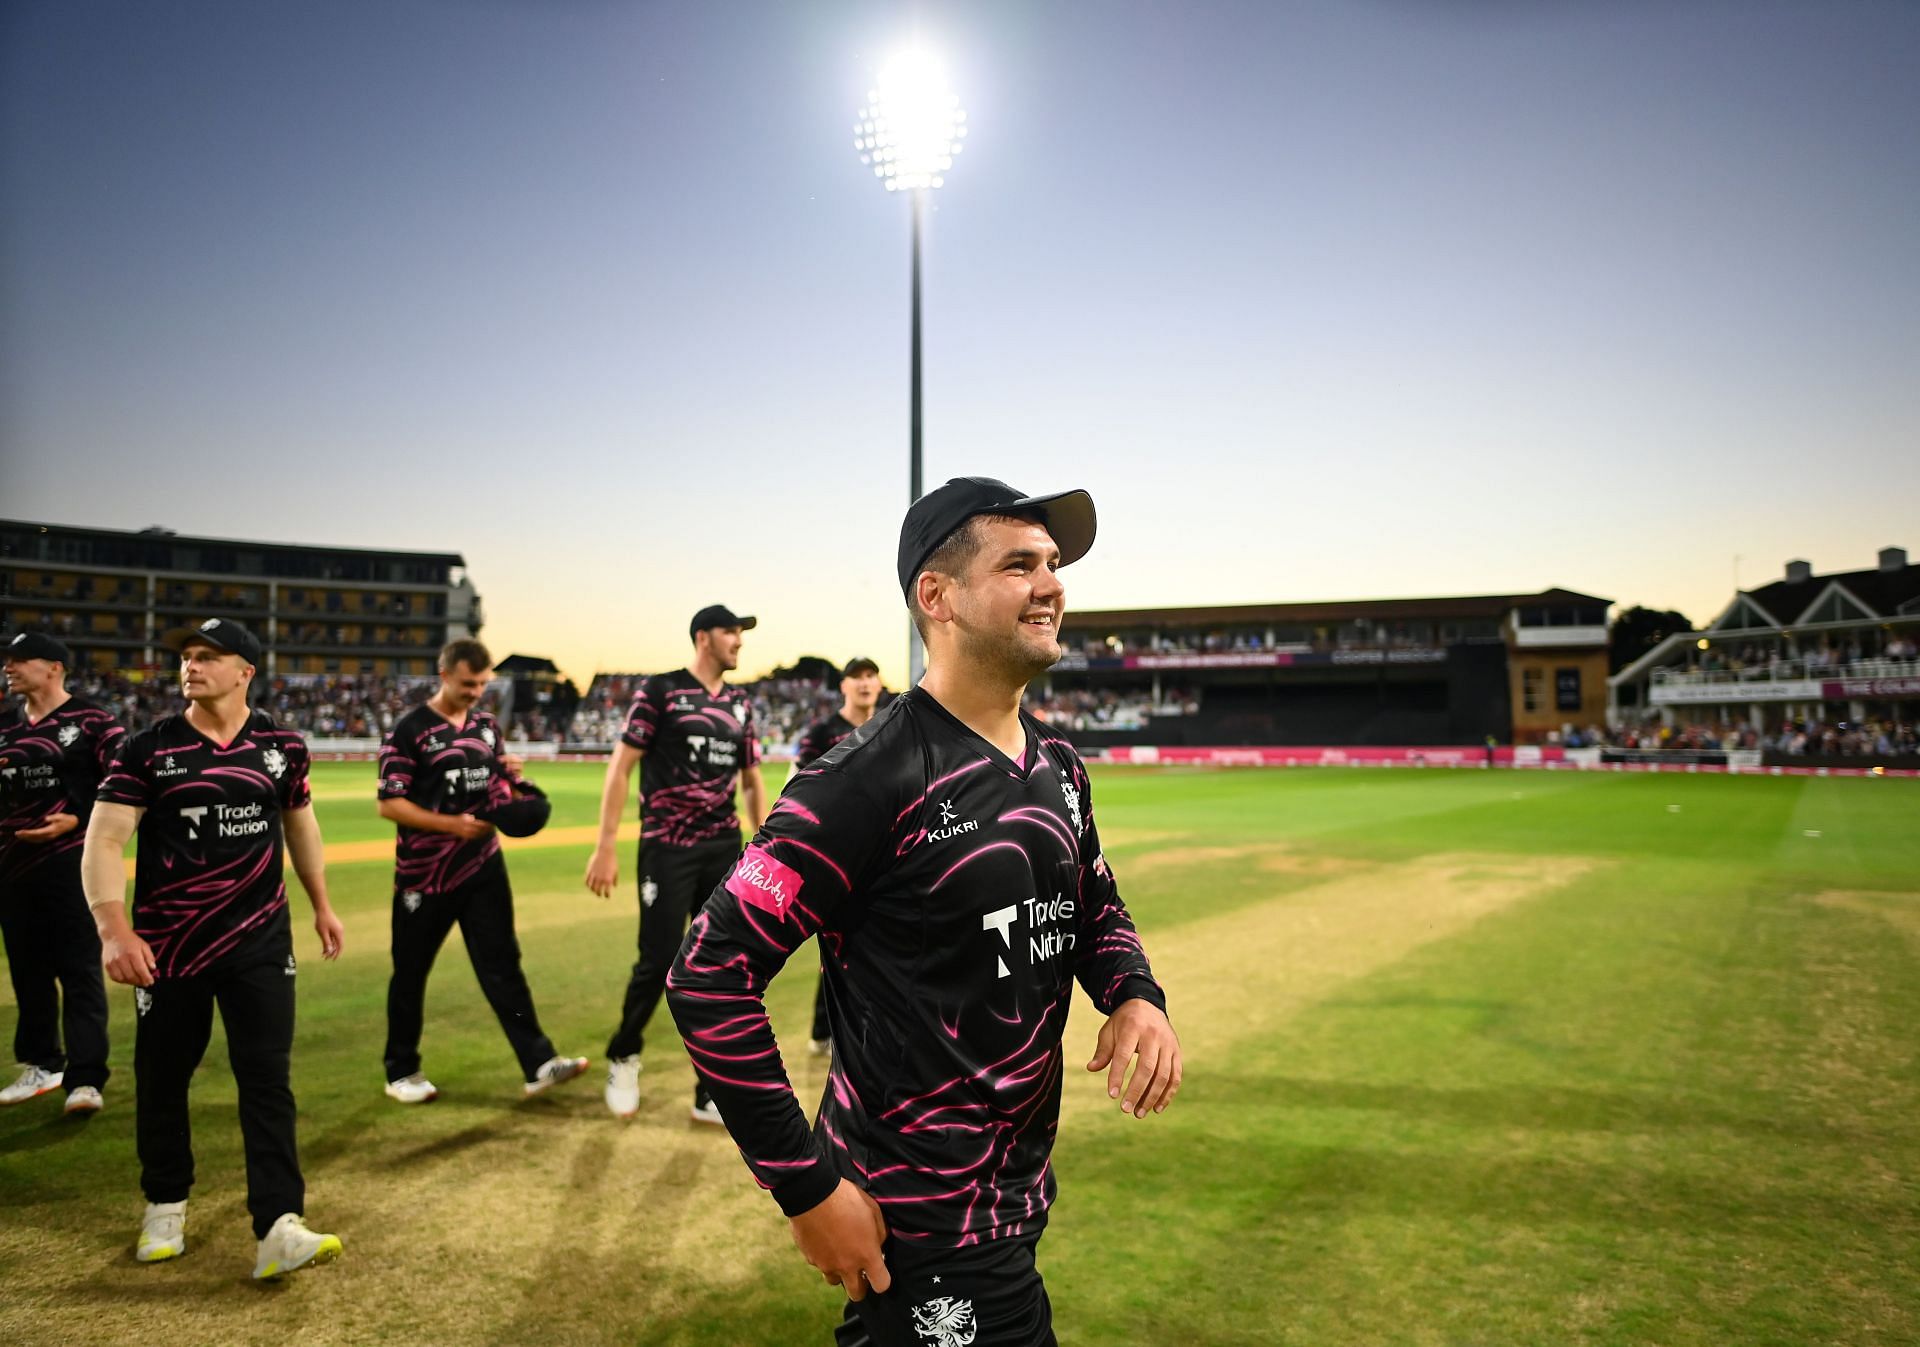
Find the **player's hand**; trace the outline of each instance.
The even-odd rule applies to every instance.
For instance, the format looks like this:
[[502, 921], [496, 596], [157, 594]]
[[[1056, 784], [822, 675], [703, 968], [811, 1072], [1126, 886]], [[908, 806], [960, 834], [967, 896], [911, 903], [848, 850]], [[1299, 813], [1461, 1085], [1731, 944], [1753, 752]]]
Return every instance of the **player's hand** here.
[[461, 840], [476, 840], [488, 837], [495, 831], [494, 825], [471, 815], [452, 815], [452, 825], [448, 830]]
[[506, 775], [511, 778], [517, 779], [521, 777], [524, 771], [525, 761], [521, 755], [513, 754], [504, 754], [499, 758]]
[[323, 959], [332, 960], [338, 959], [343, 946], [344, 926], [329, 905], [316, 908], [314, 916], [315, 929], [320, 939]]
[[604, 899], [609, 898], [617, 885], [619, 876], [618, 858], [611, 848], [596, 847], [590, 858], [584, 881], [589, 890]]
[[[1180, 1085], [1182, 1074], [1179, 1040], [1165, 1014], [1148, 1001], [1136, 998], [1124, 1002], [1101, 1026], [1094, 1055], [1085, 1066], [1089, 1072], [1108, 1071], [1109, 1098], [1123, 1098], [1122, 1111], [1143, 1119], [1149, 1111], [1164, 1112]], [[1130, 1080], [1126, 1079], [1129, 1062], [1137, 1058]]]
[[823, 1202], [789, 1221], [794, 1241], [807, 1262], [821, 1272], [827, 1283], [844, 1287], [850, 1300], [863, 1300], [868, 1290], [886, 1292], [892, 1282], [881, 1251], [887, 1225], [876, 1201], [862, 1189], [842, 1177], [834, 1192]]
[[101, 937], [102, 967], [109, 979], [116, 983], [138, 987], [151, 986], [155, 980], [157, 962], [148, 943], [129, 929]]
[[61, 813], [51, 815], [38, 827], [16, 830], [13, 835], [17, 840], [32, 843], [48, 842], [75, 830], [80, 825], [77, 816]]

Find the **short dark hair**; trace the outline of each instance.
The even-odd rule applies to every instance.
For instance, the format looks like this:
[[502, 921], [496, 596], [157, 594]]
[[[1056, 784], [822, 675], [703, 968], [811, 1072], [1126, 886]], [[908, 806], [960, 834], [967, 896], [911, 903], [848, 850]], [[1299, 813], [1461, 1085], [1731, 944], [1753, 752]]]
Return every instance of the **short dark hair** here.
[[908, 597], [910, 616], [924, 644], [928, 633], [927, 619], [917, 599], [919, 574], [927, 571], [956, 576], [962, 575], [975, 559], [985, 542], [982, 525], [993, 522], [1038, 523], [1045, 525], [1045, 515], [1040, 510], [1006, 513], [988, 513], [971, 516], [945, 537], [916, 571]]
[[476, 673], [491, 668], [493, 663], [490, 653], [484, 644], [473, 638], [460, 638], [449, 642], [441, 649], [437, 662], [437, 669], [442, 673], [451, 672], [458, 664], [465, 664]]

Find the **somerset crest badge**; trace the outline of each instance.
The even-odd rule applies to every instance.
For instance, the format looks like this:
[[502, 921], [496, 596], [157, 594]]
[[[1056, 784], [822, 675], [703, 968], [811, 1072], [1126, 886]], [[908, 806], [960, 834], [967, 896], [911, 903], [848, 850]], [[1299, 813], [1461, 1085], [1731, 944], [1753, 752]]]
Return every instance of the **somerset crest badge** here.
[[941, 1296], [912, 1308], [913, 1325], [918, 1336], [935, 1347], [968, 1347], [976, 1341], [977, 1325], [974, 1308], [970, 1300], [947, 1296]]

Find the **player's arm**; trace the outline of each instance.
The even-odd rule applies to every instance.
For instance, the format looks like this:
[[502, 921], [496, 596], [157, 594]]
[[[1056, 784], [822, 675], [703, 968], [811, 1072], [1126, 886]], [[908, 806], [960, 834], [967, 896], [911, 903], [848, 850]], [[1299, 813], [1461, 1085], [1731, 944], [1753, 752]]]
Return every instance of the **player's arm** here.
[[87, 774], [91, 780], [75, 781], [80, 772], [66, 773], [67, 799], [72, 811], [62, 810], [46, 816], [34, 827], [15, 830], [14, 839], [31, 844], [43, 844], [87, 827], [99, 780], [111, 767], [116, 750], [125, 732], [117, 722], [107, 718], [102, 729], [91, 726], [93, 772]]
[[1103, 855], [1092, 813], [1091, 788], [1084, 771], [1076, 761], [1074, 778], [1087, 810], [1080, 838], [1079, 889], [1076, 902], [1078, 959], [1076, 974], [1088, 996], [1107, 1017], [1098, 1033], [1095, 1050], [1085, 1068], [1090, 1072], [1106, 1071], [1109, 1097], [1121, 1100], [1122, 1111], [1138, 1118], [1164, 1111], [1181, 1084], [1183, 1068], [1179, 1040], [1167, 1016], [1165, 993], [1153, 976], [1146, 954]]
[[717, 887], [692, 924], [667, 981], [667, 1001], [688, 1051], [756, 1181], [770, 1190], [791, 1223], [794, 1240], [809, 1263], [856, 1300], [891, 1283], [880, 1253], [886, 1226], [872, 1197], [842, 1178], [816, 1142], [784, 1069], [764, 1003], [765, 988], [794, 950], [828, 924], [851, 916], [869, 860], [883, 853], [884, 823], [894, 814], [873, 801], [857, 781], [835, 771], [795, 777], [727, 880]]
[[143, 815], [143, 808], [123, 804], [98, 802], [92, 810], [82, 856], [83, 889], [101, 941], [103, 970], [113, 982], [142, 987], [152, 985], [158, 967], [150, 946], [131, 929], [125, 906], [125, 849]]
[[766, 790], [761, 768], [761, 756], [758, 733], [758, 718], [750, 708], [743, 725], [743, 756], [742, 769], [739, 775], [739, 791], [748, 822], [749, 834], [758, 834], [768, 817]]
[[603, 783], [597, 839], [585, 876], [586, 887], [603, 899], [609, 897], [618, 883], [617, 833], [633, 773], [649, 748], [669, 697], [664, 683], [658, 676], [645, 680], [633, 699], [619, 740], [615, 743]]
[[448, 834], [471, 840], [487, 836], [494, 831], [493, 825], [470, 814], [439, 814], [403, 798], [391, 798], [379, 800], [378, 811], [383, 818], [416, 830]]
[[79, 828], [83, 822], [78, 815], [61, 812], [48, 815], [35, 827], [14, 830], [13, 836], [16, 840], [28, 843], [43, 843], [55, 840]]
[[740, 774], [740, 792], [744, 809], [749, 823], [749, 832], [757, 834], [765, 822], [767, 814], [766, 789], [761, 767], [757, 764], [746, 768]]
[[382, 818], [413, 830], [452, 835], [467, 840], [481, 839], [494, 831], [492, 825], [469, 814], [446, 815], [427, 809], [409, 798], [420, 764], [403, 737], [399, 725], [383, 741], [378, 761], [377, 809]]
[[277, 796], [281, 811], [283, 834], [296, 871], [309, 897], [324, 958], [337, 958], [343, 942], [343, 929], [328, 900], [324, 867], [324, 850], [320, 829], [311, 807], [310, 754], [304, 740], [293, 734], [286, 746], [287, 769], [277, 783]]
[[317, 819], [310, 805], [285, 811], [282, 816], [286, 846], [296, 873], [309, 898], [314, 915], [315, 928], [320, 938], [323, 957], [330, 960], [339, 957], [343, 940], [343, 926], [331, 907], [327, 894], [324, 864], [324, 845]]
[[644, 755], [642, 751], [623, 741], [615, 744], [604, 779], [600, 804], [598, 834], [585, 876], [586, 887], [602, 898], [609, 897], [618, 883], [617, 835], [634, 771]]

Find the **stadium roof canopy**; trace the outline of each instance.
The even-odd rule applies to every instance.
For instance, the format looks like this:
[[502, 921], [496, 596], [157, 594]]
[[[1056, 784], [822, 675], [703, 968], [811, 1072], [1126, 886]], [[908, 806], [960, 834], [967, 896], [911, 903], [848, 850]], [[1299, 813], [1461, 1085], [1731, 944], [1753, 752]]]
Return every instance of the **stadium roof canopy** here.
[[1220, 627], [1257, 624], [1341, 621], [1362, 618], [1375, 621], [1402, 619], [1471, 618], [1501, 619], [1513, 609], [1565, 606], [1609, 606], [1613, 600], [1557, 588], [1530, 594], [1331, 601], [1215, 606], [1068, 611], [1066, 626], [1091, 623], [1114, 626], [1199, 626]]
[[551, 658], [513, 654], [499, 661], [495, 667], [497, 674], [512, 675], [557, 674], [561, 671]]
[[[226, 538], [184, 534], [158, 527], [130, 530], [0, 519], [0, 530], [20, 530], [53, 541], [116, 541], [129, 545], [149, 545], [160, 548], [180, 546], [242, 549], [263, 554], [340, 555], [404, 559], [465, 568], [464, 556], [456, 552], [420, 551]], [[23, 556], [16, 554], [10, 559], [38, 561], [54, 565], [78, 562], [81, 558], [47, 553]], [[142, 565], [163, 563], [137, 562]]]

